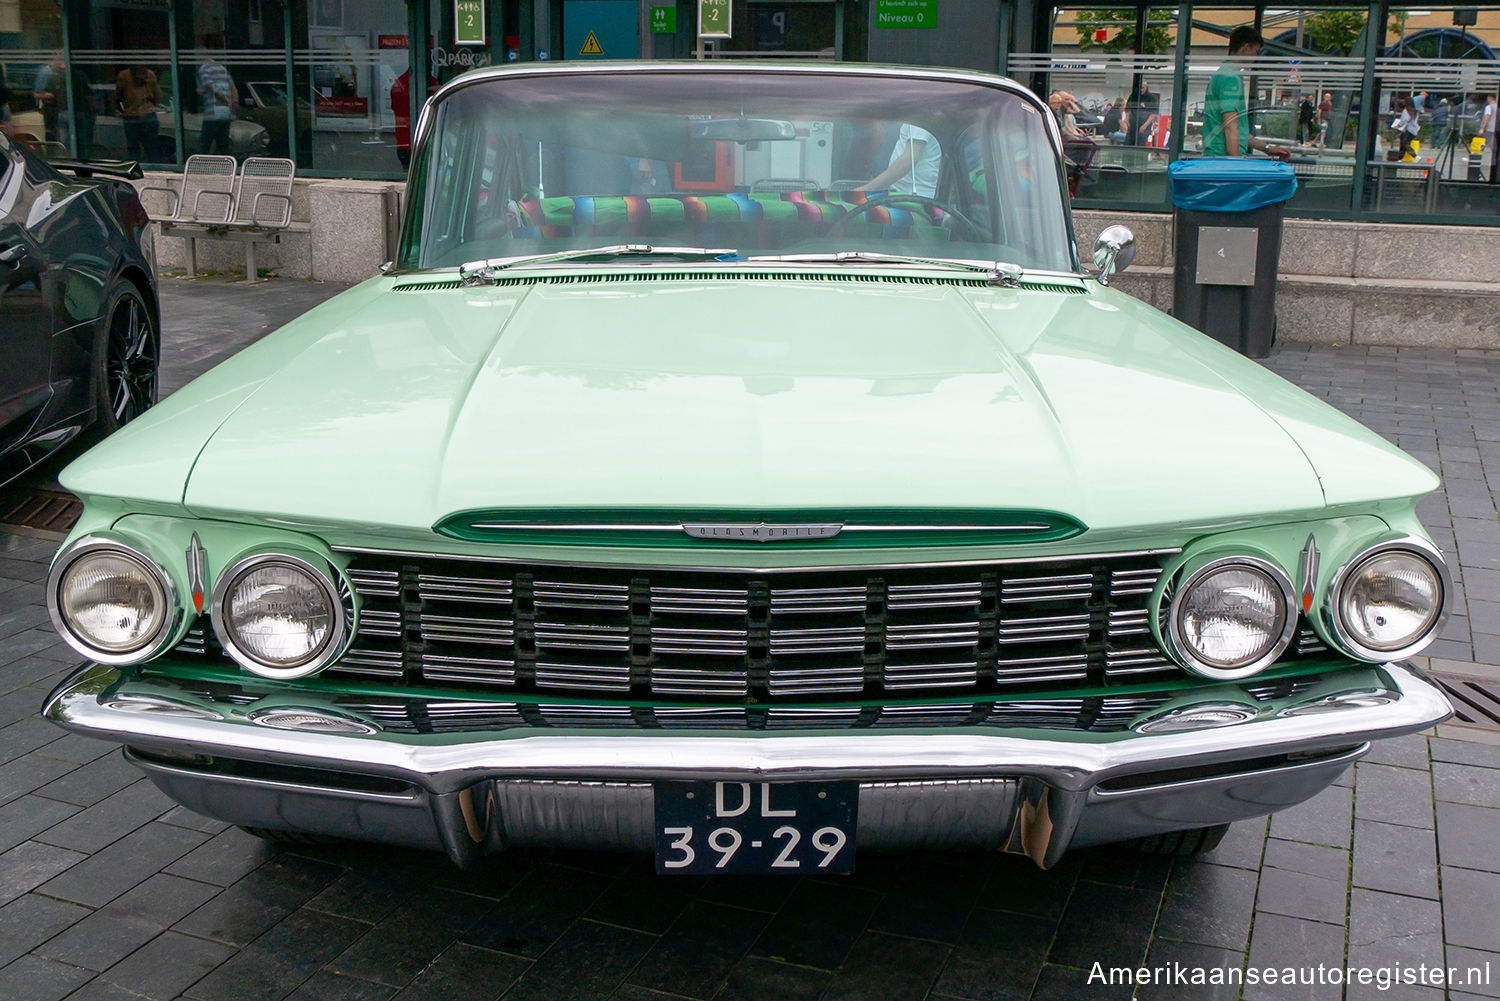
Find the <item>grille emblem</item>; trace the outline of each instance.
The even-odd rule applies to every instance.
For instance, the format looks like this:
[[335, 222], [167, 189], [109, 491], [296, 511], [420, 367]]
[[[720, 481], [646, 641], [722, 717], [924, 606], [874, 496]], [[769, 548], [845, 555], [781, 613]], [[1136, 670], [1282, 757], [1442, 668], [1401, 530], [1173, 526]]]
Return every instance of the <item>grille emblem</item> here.
[[702, 539], [765, 542], [832, 538], [840, 533], [844, 526], [840, 523], [799, 523], [769, 524], [764, 522], [754, 523], [684, 522], [681, 527], [689, 536]]

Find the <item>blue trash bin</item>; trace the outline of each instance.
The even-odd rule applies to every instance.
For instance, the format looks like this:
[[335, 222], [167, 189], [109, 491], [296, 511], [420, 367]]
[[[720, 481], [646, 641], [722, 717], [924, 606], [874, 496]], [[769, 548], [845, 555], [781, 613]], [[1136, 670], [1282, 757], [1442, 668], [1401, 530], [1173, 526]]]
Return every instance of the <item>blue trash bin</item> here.
[[1245, 157], [1208, 157], [1176, 161], [1167, 169], [1175, 216], [1174, 316], [1250, 357], [1266, 357], [1275, 337], [1275, 296], [1284, 204], [1296, 191], [1296, 178], [1291, 165], [1274, 160]]

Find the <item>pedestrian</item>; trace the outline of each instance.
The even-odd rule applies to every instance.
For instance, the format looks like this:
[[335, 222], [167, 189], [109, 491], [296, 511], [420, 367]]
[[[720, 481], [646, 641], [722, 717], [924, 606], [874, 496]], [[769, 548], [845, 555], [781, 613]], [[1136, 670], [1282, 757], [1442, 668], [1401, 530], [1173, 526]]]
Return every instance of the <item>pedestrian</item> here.
[[1242, 24], [1230, 33], [1228, 47], [1229, 57], [1209, 81], [1204, 103], [1203, 122], [1204, 151], [1207, 156], [1248, 156], [1254, 149], [1283, 160], [1290, 158], [1290, 150], [1282, 146], [1274, 146], [1257, 136], [1252, 135], [1248, 120], [1245, 82], [1249, 61], [1259, 55], [1264, 43], [1260, 32], [1252, 26]]
[[929, 198], [934, 197], [941, 170], [942, 152], [937, 139], [927, 130], [909, 123], [902, 123], [886, 169], [856, 190], [865, 191], [874, 190], [898, 193], [910, 193]]
[[[197, 69], [197, 88], [201, 118], [200, 153], [231, 154], [230, 132], [232, 123], [238, 111], [238, 96], [237, 89], [227, 69], [210, 54]], [[216, 34], [203, 37], [202, 47], [206, 49], [224, 49], [225, 36]]]
[[1399, 144], [1396, 159], [1403, 160], [1410, 156], [1414, 158], [1412, 143], [1417, 136], [1420, 128], [1419, 115], [1411, 99], [1404, 96], [1397, 98], [1398, 118], [1392, 122], [1391, 127], [1396, 130]]
[[1332, 92], [1324, 92], [1322, 99], [1318, 106], [1319, 126], [1320, 131], [1319, 140], [1319, 146], [1326, 146], [1330, 129], [1333, 110]]
[[65, 63], [61, 52], [56, 52], [38, 70], [33, 80], [32, 93], [33, 99], [43, 118], [45, 140], [49, 142], [65, 142], [60, 127], [60, 113], [66, 106]]
[[1126, 141], [1129, 129], [1130, 119], [1129, 115], [1126, 111], [1126, 96], [1122, 93], [1111, 104], [1105, 113], [1101, 130], [1111, 143], [1121, 144]]
[[1297, 139], [1298, 143], [1310, 142], [1314, 139], [1319, 130], [1317, 119], [1317, 113], [1310, 95], [1304, 95], [1299, 105], [1297, 133]]
[[1140, 79], [1138, 89], [1127, 105], [1126, 109], [1132, 124], [1129, 141], [1131, 145], [1147, 145], [1158, 120], [1160, 111], [1160, 95], [1150, 90], [1147, 78], [1143, 75]]
[[139, 161], [158, 162], [158, 142], [160, 126], [157, 116], [158, 105], [162, 98], [162, 92], [154, 72], [147, 67], [136, 65], [119, 71], [116, 78], [115, 101], [121, 113], [126, 146], [126, 156]]
[[1485, 99], [1486, 103], [1482, 113], [1481, 124], [1482, 146], [1481, 177], [1489, 179], [1490, 183], [1495, 183], [1495, 166], [1496, 160], [1494, 149], [1497, 112], [1496, 94], [1488, 94]]
[[1440, 97], [1432, 109], [1433, 141], [1434, 149], [1441, 149], [1446, 144], [1450, 137], [1449, 123], [1451, 110], [1450, 103], [1446, 97]]

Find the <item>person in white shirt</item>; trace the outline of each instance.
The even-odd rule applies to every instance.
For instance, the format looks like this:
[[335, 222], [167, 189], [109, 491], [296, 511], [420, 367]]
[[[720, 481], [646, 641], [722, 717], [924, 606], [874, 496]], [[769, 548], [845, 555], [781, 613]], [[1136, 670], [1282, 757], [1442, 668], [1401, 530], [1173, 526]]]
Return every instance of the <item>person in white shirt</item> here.
[[1483, 138], [1483, 145], [1481, 157], [1481, 178], [1494, 182], [1493, 174], [1495, 161], [1494, 147], [1496, 134], [1497, 105], [1495, 94], [1486, 95], [1486, 103], [1482, 113], [1481, 133]]
[[929, 132], [915, 125], [902, 124], [886, 169], [857, 190], [886, 190], [896, 193], [910, 193], [930, 198], [935, 197], [941, 164], [941, 149], [935, 137]]

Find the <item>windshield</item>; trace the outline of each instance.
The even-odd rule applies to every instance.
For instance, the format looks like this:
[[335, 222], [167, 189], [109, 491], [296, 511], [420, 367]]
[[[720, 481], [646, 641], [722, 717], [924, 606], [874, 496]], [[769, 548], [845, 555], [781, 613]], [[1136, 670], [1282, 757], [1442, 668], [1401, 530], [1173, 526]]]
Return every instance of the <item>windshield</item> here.
[[[1036, 106], [1008, 91], [976, 84], [906, 77], [779, 72], [683, 71], [535, 75], [493, 78], [456, 91], [435, 106], [433, 126], [418, 155], [399, 265], [404, 269], [448, 268], [471, 262], [623, 244], [728, 249], [743, 257], [856, 251], [952, 260], [1001, 261], [1034, 270], [1073, 270], [1057, 159]], [[651, 258], [634, 254], [613, 261], [626, 266]]]

